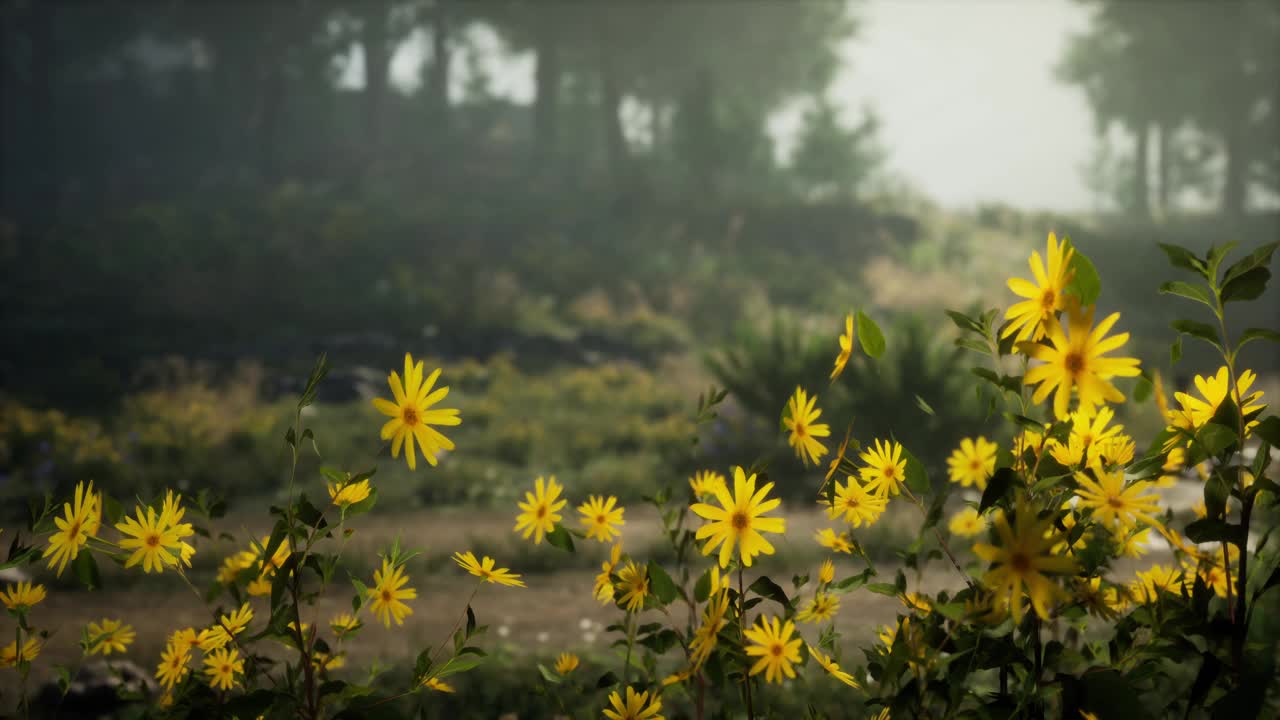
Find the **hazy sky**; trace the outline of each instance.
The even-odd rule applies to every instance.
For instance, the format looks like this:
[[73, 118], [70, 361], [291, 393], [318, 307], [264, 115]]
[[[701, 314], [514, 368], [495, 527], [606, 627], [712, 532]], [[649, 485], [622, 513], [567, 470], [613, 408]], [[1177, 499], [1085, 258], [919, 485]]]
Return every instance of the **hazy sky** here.
[[[869, 105], [880, 115], [882, 144], [889, 150], [888, 168], [943, 204], [954, 207], [995, 200], [1028, 209], [1085, 210], [1091, 202], [1080, 171], [1095, 147], [1091, 113], [1079, 89], [1056, 82], [1052, 73], [1071, 34], [1087, 27], [1088, 10], [1066, 0], [870, 0], [858, 3], [861, 34], [841, 50], [847, 62], [832, 88], [832, 97], [856, 120], [862, 107]], [[532, 97], [533, 59], [526, 55], [489, 67], [494, 92], [526, 103]], [[430, 50], [420, 34], [399, 50], [391, 65], [394, 83], [405, 88], [416, 86], [420, 64]], [[798, 122], [798, 112], [783, 112], [770, 124], [784, 149]], [[467, 73], [463, 63], [455, 63], [454, 90], [459, 91]], [[354, 83], [363, 73], [359, 57], [346, 70]]]

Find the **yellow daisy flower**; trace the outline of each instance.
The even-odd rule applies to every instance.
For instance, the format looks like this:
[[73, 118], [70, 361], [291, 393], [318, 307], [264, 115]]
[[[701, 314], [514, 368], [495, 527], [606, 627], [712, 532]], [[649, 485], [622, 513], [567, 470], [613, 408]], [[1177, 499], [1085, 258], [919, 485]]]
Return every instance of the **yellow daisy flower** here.
[[1128, 333], [1104, 337], [1119, 318], [1119, 313], [1113, 313], [1094, 327], [1093, 322], [1093, 306], [1083, 311], [1073, 309], [1069, 312], [1066, 331], [1058, 320], [1050, 321], [1047, 328], [1047, 344], [1020, 343], [1018, 347], [1030, 357], [1043, 363], [1027, 370], [1023, 379], [1026, 385], [1038, 385], [1032, 397], [1033, 402], [1040, 403], [1054, 393], [1054, 415], [1060, 419], [1068, 419], [1072, 388], [1076, 389], [1079, 407], [1102, 405], [1106, 402], [1124, 402], [1125, 396], [1108, 381], [1114, 377], [1133, 377], [1139, 374], [1139, 361], [1134, 358], [1112, 358], [1103, 356], [1124, 346], [1129, 337]]
[[171, 690], [189, 673], [188, 661], [190, 657], [190, 651], [187, 646], [170, 643], [162, 652], [161, 660], [154, 675], [167, 690]]
[[819, 571], [819, 585], [829, 585], [834, 579], [835, 570], [833, 562], [829, 559], [826, 559], [821, 565]]
[[371, 491], [368, 478], [357, 482], [349, 482], [340, 484], [334, 483], [328, 483], [328, 491], [332, 504], [340, 508], [345, 508], [363, 501], [369, 497]]
[[907, 592], [899, 598], [906, 609], [925, 615], [929, 614], [932, 610], [932, 602], [927, 596], [914, 592]]
[[841, 516], [853, 527], [870, 526], [874, 524], [886, 509], [888, 500], [885, 496], [869, 492], [853, 476], [848, 476], [845, 485], [837, 482], [833, 504], [827, 508], [827, 516], [833, 520]]
[[495, 568], [495, 560], [485, 555], [481, 561], [477, 561], [476, 557], [470, 550], [464, 553], [455, 552], [453, 558], [457, 564], [471, 574], [481, 578], [484, 582], [495, 583], [508, 586], [519, 587], [525, 587], [524, 582], [519, 579], [520, 575], [512, 573], [507, 568]]
[[1076, 581], [1075, 586], [1075, 601], [1084, 607], [1090, 614], [1105, 620], [1111, 620], [1118, 616], [1122, 603], [1119, 593], [1115, 587], [1103, 586], [1100, 578], [1093, 578], [1083, 581]]
[[59, 577], [68, 563], [76, 559], [79, 551], [85, 545], [92, 534], [88, 531], [100, 522], [96, 499], [93, 493], [93, 484], [91, 480], [86, 487], [84, 483], [77, 483], [74, 493], [74, 503], [63, 503], [63, 517], [55, 517], [54, 522], [58, 529], [48, 537], [49, 546], [43, 553], [43, 558], [50, 558], [48, 565], [50, 569], [57, 567], [56, 573]]
[[577, 669], [580, 663], [579, 657], [574, 654], [565, 652], [559, 655], [556, 660], [555, 665], [555, 670], [562, 675], [567, 675]]
[[690, 642], [690, 658], [693, 671], [701, 668], [717, 645], [718, 634], [727, 624], [726, 616], [729, 611], [729, 597], [727, 592], [722, 591], [711, 594], [702, 614], [702, 621]]
[[707, 556], [719, 546], [719, 563], [721, 567], [728, 567], [735, 545], [739, 546], [739, 553], [743, 566], [750, 567], [754, 556], [761, 554], [772, 555], [775, 549], [760, 533], [785, 533], [785, 522], [784, 518], [767, 518], [761, 516], [780, 505], [779, 499], [766, 499], [774, 483], [767, 483], [757, 492], [755, 473], [748, 478], [740, 467], [734, 467], [735, 486], [733, 496], [726, 490], [717, 491], [716, 498], [722, 507], [701, 503], [693, 504], [690, 509], [696, 514], [709, 521], [696, 531], [696, 540], [708, 539], [701, 552]]
[[417, 598], [416, 589], [403, 587], [408, 581], [403, 568], [392, 565], [389, 559], [384, 559], [381, 569], [374, 573], [374, 587], [368, 590], [368, 596], [372, 600], [371, 609], [375, 616], [384, 623], [384, 627], [389, 627], [393, 618], [397, 625], [403, 624], [403, 619], [414, 611], [403, 600]]
[[377, 410], [391, 418], [381, 428], [381, 438], [392, 442], [391, 450], [393, 458], [399, 457], [400, 448], [404, 446], [407, 462], [410, 469], [416, 469], [415, 440], [425, 459], [433, 466], [437, 465], [439, 452], [455, 449], [454, 443], [431, 426], [455, 426], [461, 423], [458, 409], [430, 408], [448, 395], [449, 387], [432, 390], [442, 370], [437, 368], [423, 381], [423, 361], [414, 362], [410, 354], [406, 353], [404, 363], [404, 380], [393, 370], [387, 378], [395, 402], [380, 398], [371, 401]]
[[1079, 487], [1077, 491], [1078, 507], [1089, 508], [1095, 520], [1114, 529], [1132, 529], [1139, 520], [1150, 525], [1159, 524], [1152, 514], [1159, 512], [1158, 497], [1152, 494], [1144, 494], [1151, 486], [1149, 482], [1138, 481], [1126, 488], [1123, 470], [1117, 470], [1112, 472], [1098, 471], [1096, 481], [1085, 473], [1077, 472], [1074, 476]]
[[783, 421], [790, 434], [788, 441], [799, 457], [805, 464], [817, 464], [822, 456], [827, 453], [827, 449], [818, 438], [830, 436], [829, 425], [814, 423], [821, 416], [821, 410], [815, 407], [817, 396], [809, 397], [802, 388], [798, 387], [788, 403], [788, 413]]
[[1130, 593], [1136, 602], [1144, 604], [1155, 603], [1158, 599], [1160, 592], [1167, 592], [1178, 596], [1183, 582], [1183, 574], [1179, 569], [1157, 564], [1144, 571], [1137, 572], [1136, 577], [1129, 587]]
[[204, 659], [205, 673], [211, 688], [229, 690], [238, 685], [235, 676], [243, 673], [243, 660], [239, 659], [239, 653], [236, 649], [220, 648], [207, 655]]
[[830, 620], [834, 617], [839, 608], [839, 599], [830, 593], [818, 592], [805, 608], [796, 614], [796, 620], [803, 623], [815, 623]]
[[595, 539], [605, 543], [611, 542], [615, 536], [622, 534], [618, 527], [625, 525], [623, 518], [624, 508], [615, 506], [617, 498], [610, 495], [607, 499], [600, 496], [590, 496], [588, 501], [578, 507], [578, 511], [581, 515], [580, 521], [585, 528], [588, 539]]
[[423, 686], [429, 689], [445, 693], [455, 693], [456, 691], [454, 687], [443, 681], [433, 677], [425, 679], [422, 683]]
[[812, 658], [825, 670], [833, 677], [843, 683], [851, 687], [858, 688], [861, 686], [848, 672], [841, 670], [840, 666], [829, 657], [815, 649], [812, 645], [808, 645], [807, 648]]
[[860, 470], [861, 478], [866, 484], [866, 489], [884, 498], [900, 494], [900, 487], [905, 480], [906, 462], [902, 455], [903, 447], [895, 441], [882, 442], [877, 438], [874, 443], [874, 448], [860, 454], [860, 459], [869, 466]]
[[343, 638], [358, 630], [362, 625], [358, 618], [349, 613], [340, 613], [331, 619], [329, 623], [330, 628], [336, 637]]
[[659, 714], [662, 706], [660, 698], [656, 695], [650, 700], [648, 691], [638, 693], [629, 685], [626, 689], [626, 699], [625, 703], [617, 691], [611, 692], [609, 698], [612, 709], [604, 708], [603, 715], [610, 720], [663, 720], [663, 716]]
[[136, 506], [136, 517], [125, 517], [124, 521], [115, 526], [125, 537], [120, 540], [120, 547], [125, 550], [134, 549], [125, 564], [126, 569], [142, 562], [144, 573], [161, 572], [165, 566], [178, 567], [182, 551], [181, 531], [168, 523], [169, 516], [163, 513], [158, 515], [153, 508]]
[[251, 606], [246, 602], [237, 610], [227, 615], [222, 615], [219, 620], [219, 627], [232, 635], [237, 635], [244, 632], [254, 615]]
[[854, 324], [854, 319], [852, 314], [846, 315], [845, 332], [839, 336], [838, 340], [840, 349], [838, 356], [835, 360], [834, 367], [829, 378], [833, 381], [839, 377], [843, 372], [851, 356], [854, 346], [855, 341]]
[[726, 488], [726, 480], [723, 474], [709, 470], [703, 470], [696, 473], [689, 481], [692, 493], [695, 498], [702, 499], [713, 496], [718, 488]]
[[200, 647], [200, 634], [193, 628], [188, 628], [176, 630], [169, 636], [168, 643], [175, 648], [184, 649], [189, 652]]
[[621, 559], [622, 546], [619, 542], [611, 547], [610, 558], [601, 564], [601, 572], [595, 578], [593, 593], [597, 600], [603, 604], [609, 603], [614, 598], [614, 587], [610, 576], [614, 573]]
[[0, 647], [0, 669], [17, 666], [21, 662], [29, 662], [38, 657], [43, 645], [36, 637], [28, 637], [23, 643], [19, 652], [17, 640], [11, 642], [6, 646]]
[[973, 537], [985, 531], [987, 524], [984, 518], [973, 508], [966, 508], [959, 511], [952, 516], [948, 524], [949, 531], [954, 535], [962, 537]]
[[975, 439], [963, 438], [960, 445], [947, 460], [950, 480], [965, 487], [975, 486], [980, 490], [985, 490], [987, 481], [995, 471], [997, 445], [980, 436]]
[[1070, 268], [1073, 251], [1065, 241], [1059, 246], [1052, 231], [1047, 240], [1047, 264], [1042, 261], [1039, 251], [1033, 251], [1028, 263], [1037, 282], [1031, 282], [1021, 278], [1010, 278], [1007, 283], [1010, 290], [1019, 296], [1028, 299], [1010, 306], [1004, 318], [1011, 321], [1002, 333], [1001, 337], [1008, 337], [1016, 333], [1016, 341], [1037, 340], [1044, 336], [1046, 325], [1067, 305], [1063, 290], [1069, 283], [1073, 274]]
[[[1213, 376], [1206, 377], [1198, 375], [1194, 376], [1194, 385], [1203, 397], [1197, 398], [1189, 393], [1175, 392], [1175, 398], [1182, 408], [1166, 412], [1171, 427], [1180, 428], [1192, 433], [1200, 429], [1212, 419], [1227, 396], [1229, 384], [1229, 369], [1223, 365]], [[1245, 415], [1261, 412], [1266, 406], [1258, 402], [1264, 396], [1262, 391], [1249, 392], [1257, 376], [1250, 370], [1244, 370], [1237, 379], [1236, 390], [1232, 395], [1232, 400], [1243, 409]], [[1245, 431], [1247, 437], [1259, 421], [1255, 420], [1246, 425]]]
[[749, 657], [759, 657], [748, 673], [753, 676], [765, 671], [766, 681], [772, 683], [782, 683], [783, 677], [794, 678], [796, 674], [792, 664], [800, 661], [799, 651], [803, 641], [799, 638], [790, 639], [795, 629], [793, 622], [780, 623], [776, 616], [769, 622], [762, 617], [757, 625], [745, 631], [744, 636], [752, 642], [744, 650]]
[[103, 619], [101, 623], [89, 622], [85, 630], [85, 643], [84, 647], [86, 654], [91, 655], [100, 654], [109, 655], [115, 652], [124, 653], [128, 645], [132, 643], [136, 635], [132, 626], [123, 624], [119, 620]]
[[621, 593], [619, 603], [629, 612], [634, 612], [643, 609], [644, 601], [649, 592], [649, 579], [647, 573], [647, 567], [628, 560], [625, 566], [618, 572], [618, 583], [615, 593]]
[[1062, 539], [1049, 520], [1040, 520], [1025, 498], [1019, 498], [1016, 507], [1016, 529], [1012, 529], [1003, 514], [996, 515], [995, 526], [1001, 546], [980, 543], [973, 545], [973, 552], [993, 566], [983, 577], [983, 583], [995, 593], [994, 601], [998, 607], [1010, 606], [1015, 622], [1020, 622], [1023, 612], [1022, 598], [1024, 587], [1035, 612], [1042, 618], [1048, 619], [1051, 600], [1063, 592], [1043, 573], [1064, 574], [1073, 572], [1077, 567], [1073, 559], [1050, 555], [1050, 549]]
[[27, 581], [8, 585], [5, 592], [0, 592], [0, 600], [7, 609], [20, 612], [28, 610], [35, 605], [43, 601], [46, 597], [46, 591], [43, 585]]
[[853, 550], [853, 546], [846, 534], [842, 533], [837, 534], [834, 529], [826, 528], [818, 531], [815, 535], [816, 541], [822, 546], [839, 553], [852, 554]]
[[232, 638], [221, 626], [215, 625], [201, 631], [198, 637], [200, 649], [206, 653], [224, 647], [231, 642]]
[[553, 531], [556, 524], [562, 517], [556, 512], [566, 504], [568, 500], [558, 499], [562, 488], [552, 475], [546, 482], [541, 476], [535, 479], [535, 492], [525, 492], [526, 502], [518, 502], [518, 506], [522, 511], [517, 517], [517, 521], [514, 531], [521, 532], [524, 539], [528, 539], [532, 534], [535, 544], [541, 544], [545, 533]]

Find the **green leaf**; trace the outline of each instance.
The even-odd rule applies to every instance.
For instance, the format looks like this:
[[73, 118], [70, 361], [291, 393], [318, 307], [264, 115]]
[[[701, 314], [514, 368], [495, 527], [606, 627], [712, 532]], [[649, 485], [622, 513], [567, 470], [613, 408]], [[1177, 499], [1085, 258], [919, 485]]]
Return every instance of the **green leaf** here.
[[998, 468], [988, 481], [987, 486], [982, 495], [979, 506], [979, 513], [982, 513], [993, 506], [1010, 492], [1018, 478], [1015, 472], [1009, 467]]
[[1203, 340], [1209, 343], [1215, 347], [1221, 349], [1221, 341], [1215, 328], [1206, 323], [1184, 319], [1179, 319], [1171, 322], [1171, 327], [1180, 333], [1192, 336]]
[[1245, 538], [1245, 532], [1243, 526], [1228, 523], [1222, 520], [1205, 517], [1190, 523], [1186, 528], [1185, 533], [1186, 537], [1196, 543], [1219, 542], [1227, 542], [1238, 545], [1242, 544]]
[[1236, 247], [1238, 243], [1234, 242], [1228, 242], [1221, 246], [1213, 245], [1209, 250], [1206, 257], [1206, 274], [1210, 280], [1215, 279], [1222, 262], [1232, 249]]
[[1141, 696], [1118, 671], [1111, 669], [1099, 669], [1085, 672], [1079, 679], [1079, 685], [1083, 695], [1079, 708], [1095, 713], [1098, 717], [1115, 718], [1126, 718], [1126, 720], [1140, 720], [1150, 717], [1141, 701]]
[[1253, 433], [1257, 436], [1265, 440], [1273, 447], [1280, 447], [1280, 417], [1273, 415], [1264, 419], [1254, 428]]
[[695, 601], [699, 603], [705, 602], [710, 597], [711, 577], [711, 570], [709, 569], [701, 575], [697, 581], [694, 588], [695, 596]]
[[1165, 252], [1171, 264], [1176, 267], [1200, 274], [1208, 279], [1204, 263], [1193, 253], [1185, 248], [1173, 244], [1159, 243], [1159, 247]]
[[748, 591], [756, 594], [761, 597], [772, 600], [782, 605], [785, 610], [790, 610], [790, 600], [781, 586], [774, 582], [767, 576], [761, 576], [748, 587]]
[[1254, 300], [1264, 293], [1271, 274], [1267, 268], [1257, 267], [1237, 276], [1222, 287], [1220, 294], [1223, 303]]
[[1151, 397], [1153, 390], [1153, 382], [1144, 374], [1140, 376], [1136, 382], [1131, 395], [1132, 400], [1137, 403], [1142, 403]]
[[872, 358], [880, 358], [885, 351], [886, 345], [884, 337], [879, 327], [863, 311], [858, 311], [856, 317], [856, 330], [860, 346], [865, 354]]
[[1237, 439], [1237, 432], [1230, 427], [1210, 421], [1195, 435], [1198, 442], [1209, 456], [1217, 455], [1235, 443]]
[[574, 542], [570, 533], [560, 524], [556, 524], [553, 530], [545, 536], [550, 545], [571, 553], [575, 552]]
[[330, 368], [327, 362], [327, 354], [321, 353], [317, 358], [297, 405], [299, 410], [310, 405], [314, 402], [319, 384], [327, 374]]
[[596, 682], [596, 689], [602, 689], [612, 687], [616, 685], [619, 681], [617, 675], [611, 671], [609, 671], [602, 675]]
[[1241, 335], [1237, 345], [1237, 350], [1253, 340], [1266, 340], [1280, 344], [1280, 332], [1265, 328], [1247, 328]]
[[950, 317], [953, 322], [959, 329], [971, 331], [980, 334], [985, 334], [985, 330], [979, 322], [959, 312], [952, 310], [945, 310], [946, 314]]
[[[1069, 265], [1074, 273], [1070, 282], [1064, 289], [1065, 293], [1073, 295], [1079, 299], [1082, 306], [1093, 305], [1099, 296], [1101, 289], [1101, 282], [1098, 274], [1091, 260], [1076, 247]], [[1064, 242], [1069, 242], [1068, 238], [1064, 238]]]
[[1257, 248], [1254, 252], [1227, 268], [1223, 281], [1224, 286], [1236, 278], [1254, 269], [1269, 265], [1272, 255], [1280, 245], [1280, 242], [1273, 242]]
[[905, 479], [907, 487], [918, 496], [929, 493], [932, 488], [924, 465], [908, 450], [904, 446], [903, 451], [906, 460]]
[[563, 680], [562, 676], [554, 672], [541, 663], [537, 663], [536, 666], [542, 678], [547, 682], [551, 684], [560, 684]]
[[1206, 517], [1211, 518], [1218, 518], [1222, 517], [1226, 504], [1230, 488], [1220, 473], [1213, 473], [1205, 483], [1203, 493], [1206, 509]]
[[1216, 309], [1216, 304], [1211, 292], [1207, 287], [1182, 281], [1170, 281], [1162, 284], [1159, 288], [1160, 294], [1170, 294], [1200, 302], [1212, 309]]
[[655, 598], [664, 606], [675, 600], [680, 593], [678, 588], [663, 567], [651, 559], [648, 564], [648, 576], [650, 584], [650, 589]]
[[915, 395], [915, 400], [917, 405], [922, 411], [931, 416], [935, 416], [937, 414], [932, 407], [919, 395]]
[[86, 548], [80, 551], [72, 562], [72, 567], [77, 579], [89, 589], [100, 589], [102, 585], [101, 575], [96, 562], [91, 552]]
[[1182, 357], [1183, 353], [1182, 337], [1180, 334], [1171, 345], [1170, 350], [1170, 355], [1171, 365], [1176, 365]]
[[874, 593], [892, 597], [898, 596], [898, 589], [896, 585], [892, 583], [871, 583], [866, 585], [867, 590]]

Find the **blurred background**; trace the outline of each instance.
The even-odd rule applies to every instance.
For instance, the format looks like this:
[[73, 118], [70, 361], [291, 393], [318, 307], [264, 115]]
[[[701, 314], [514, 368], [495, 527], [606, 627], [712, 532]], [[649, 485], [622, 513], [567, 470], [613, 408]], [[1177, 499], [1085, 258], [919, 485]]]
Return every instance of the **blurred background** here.
[[[894, 433], [939, 477], [958, 438], [984, 434], [1006, 444], [942, 310], [1008, 307], [1007, 276], [1027, 276], [1026, 257], [1053, 230], [1089, 254], [1103, 278], [1102, 311], [1120, 310], [1134, 353], [1178, 388], [1216, 364], [1195, 344], [1171, 367], [1169, 319], [1184, 309], [1155, 291], [1170, 276], [1157, 240], [1199, 249], [1233, 240], [1247, 248], [1280, 239], [1280, 1], [767, 1], [271, 0], [260, 2], [0, 0], [0, 526], [20, 524], [28, 496], [65, 493], [90, 477], [120, 498], [209, 489], [227, 498], [228, 516], [214, 524], [242, 541], [205, 540], [195, 561], [206, 582], [222, 557], [268, 526], [259, 508], [283, 493], [283, 436], [293, 400], [316, 354], [326, 351], [335, 367], [310, 418], [327, 464], [359, 471], [378, 458], [379, 507], [359, 532], [354, 573], [397, 533], [426, 550], [418, 605], [405, 634], [370, 628], [351, 663], [400, 662], [450, 626], [463, 582], [446, 560], [455, 549], [486, 551], [531, 578], [529, 591], [483, 594], [476, 608], [493, 627], [494, 668], [461, 693], [481, 717], [539, 704], [531, 662], [566, 649], [607, 657], [609, 615], [588, 596], [601, 551], [566, 555], [517, 542], [514, 501], [538, 474], [556, 474], [573, 500], [608, 491], [628, 506], [626, 541], [634, 553], [659, 544], [657, 517], [640, 500], [665, 486], [682, 493], [693, 470], [767, 461], [793, 520], [783, 562], [818, 562], [811, 532], [825, 521], [811, 501], [821, 475], [796, 463], [777, 427], [787, 397], [798, 383], [816, 392], [837, 443], [850, 421], [862, 440]], [[416, 474], [388, 457], [370, 403], [407, 350], [441, 367], [463, 419], [455, 452]], [[116, 576], [107, 592], [82, 593], [42, 572], [54, 612], [120, 614], [140, 628], [137, 662], [152, 668], [167, 628], [149, 628], [140, 608], [200, 623], [200, 607], [164, 579]], [[856, 307], [880, 321], [889, 349], [878, 363], [859, 356], [835, 386], [826, 383], [845, 313]], [[888, 565], [913, 537], [916, 518], [882, 522], [862, 540]], [[1280, 363], [1273, 346], [1254, 342], [1241, 357], [1273, 395]], [[1278, 325], [1275, 288], [1237, 313], [1236, 327]], [[715, 422], [695, 427], [697, 394], [713, 384], [731, 391]], [[1139, 438], [1163, 425], [1150, 402], [1120, 418]], [[846, 612], [855, 640], [895, 607]], [[47, 652], [74, 655], [73, 631]], [[306, 492], [325, 493], [312, 464]]]

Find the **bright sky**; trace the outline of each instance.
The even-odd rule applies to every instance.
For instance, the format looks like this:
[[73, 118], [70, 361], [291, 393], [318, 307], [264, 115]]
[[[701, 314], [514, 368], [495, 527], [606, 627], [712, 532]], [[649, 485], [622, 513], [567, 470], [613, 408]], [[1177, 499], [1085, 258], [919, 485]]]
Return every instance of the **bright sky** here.
[[[832, 98], [846, 109], [852, 122], [868, 104], [881, 116], [881, 141], [888, 150], [887, 168], [947, 207], [967, 207], [983, 201], [998, 201], [1028, 209], [1081, 210], [1089, 208], [1091, 197], [1082, 179], [1082, 168], [1092, 154], [1095, 143], [1090, 110], [1079, 89], [1057, 83], [1052, 73], [1071, 34], [1086, 29], [1089, 11], [1068, 0], [868, 0], [859, 4], [861, 35], [843, 49], [847, 64], [832, 89]], [[525, 55], [489, 66], [494, 92], [517, 101], [531, 100], [533, 60]], [[392, 62], [393, 83], [405, 89], [414, 87], [429, 45], [419, 33], [401, 48]], [[770, 125], [785, 152], [798, 121], [798, 112], [781, 112]], [[454, 62], [453, 94], [459, 94], [467, 73], [464, 62]], [[356, 85], [363, 72], [358, 52], [345, 76]]]

